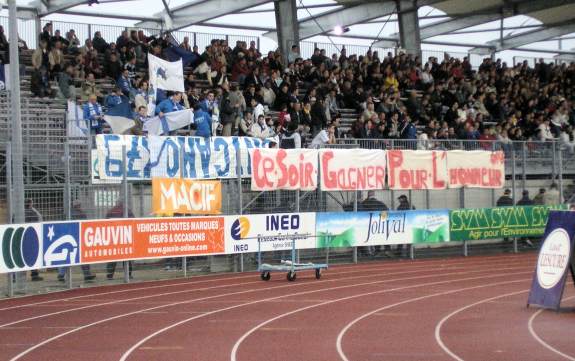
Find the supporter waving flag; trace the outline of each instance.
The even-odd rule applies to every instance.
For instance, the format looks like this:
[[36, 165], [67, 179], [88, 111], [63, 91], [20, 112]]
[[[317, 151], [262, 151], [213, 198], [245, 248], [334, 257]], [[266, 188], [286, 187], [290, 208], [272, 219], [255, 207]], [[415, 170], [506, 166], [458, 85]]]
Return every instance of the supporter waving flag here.
[[88, 122], [84, 118], [82, 106], [79, 105], [75, 102], [69, 100], [67, 104], [67, 134], [69, 138], [73, 138], [86, 137], [89, 133]]
[[185, 91], [184, 84], [182, 60], [180, 60], [173, 62], [169, 62], [154, 56], [148, 53], [149, 73], [150, 84], [156, 89], [160, 89], [184, 92]]
[[171, 112], [163, 114], [163, 116], [157, 116], [150, 119], [145, 122], [143, 129], [147, 131], [148, 135], [168, 135], [172, 131], [179, 129], [188, 125], [192, 123], [194, 118], [194, 114], [192, 110], [188, 109], [183, 110]]
[[173, 62], [181, 59], [184, 67], [190, 66], [195, 68], [201, 62], [201, 58], [196, 54], [192, 52], [176, 46], [173, 46], [166, 49], [165, 53], [169, 60]]
[[[113, 102], [114, 106], [109, 106], [107, 111], [104, 116], [104, 120], [111, 126], [113, 134], [122, 134], [133, 127], [136, 124], [133, 118], [133, 114], [130, 103], [128, 98], [124, 96], [117, 97], [119, 101]], [[108, 106], [113, 103], [108, 102]]]

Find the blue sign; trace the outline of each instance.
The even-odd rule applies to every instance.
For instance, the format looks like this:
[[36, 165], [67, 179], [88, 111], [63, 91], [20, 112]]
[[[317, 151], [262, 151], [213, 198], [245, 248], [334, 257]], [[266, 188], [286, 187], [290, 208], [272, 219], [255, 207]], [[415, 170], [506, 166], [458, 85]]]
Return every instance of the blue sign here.
[[571, 258], [573, 251], [575, 231], [575, 212], [561, 211], [553, 211], [549, 213], [549, 217], [545, 231], [543, 243], [540, 250], [530, 292], [528, 299], [528, 305], [538, 305], [545, 308], [559, 309], [563, 293], [566, 280], [566, 276], [571, 267]]
[[70, 223], [45, 223], [43, 226], [43, 267], [62, 266], [66, 266], [79, 264], [80, 243], [79, 232], [79, 222], [74, 222]]
[[[153, 136], [143, 137], [139, 136], [107, 134], [97, 136], [96, 140], [99, 175], [101, 179], [121, 180], [125, 170], [128, 180], [148, 180], [154, 177], [200, 179], [234, 178], [238, 176], [237, 171], [237, 151], [241, 153], [240, 166], [240, 173], [243, 178], [251, 176], [249, 149], [269, 147], [270, 140], [246, 137], [213, 137], [209, 138], [199, 137], [169, 136]], [[126, 164], [124, 164], [122, 156], [122, 145], [126, 150]]]

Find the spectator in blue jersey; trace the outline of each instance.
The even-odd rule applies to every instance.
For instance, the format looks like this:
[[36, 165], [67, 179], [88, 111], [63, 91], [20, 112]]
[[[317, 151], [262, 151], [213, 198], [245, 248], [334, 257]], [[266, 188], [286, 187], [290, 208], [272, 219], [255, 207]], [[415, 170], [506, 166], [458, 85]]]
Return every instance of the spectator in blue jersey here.
[[181, 103], [182, 97], [182, 92], [176, 92], [168, 98], [159, 103], [155, 110], [155, 114], [162, 117], [167, 113], [183, 110], [185, 109]]
[[194, 108], [194, 122], [196, 127], [196, 131], [195, 136], [206, 137], [212, 137], [212, 119], [210, 114], [204, 111], [198, 103]]
[[213, 111], [215, 106], [215, 96], [213, 91], [209, 91], [204, 99], [200, 102], [200, 106], [203, 111], [209, 113], [207, 114], [213, 115]]
[[412, 140], [417, 139], [417, 130], [415, 126], [411, 121], [411, 120], [408, 115], [405, 114], [404, 117], [403, 121], [400, 125], [400, 130], [401, 138], [403, 139]]
[[97, 96], [94, 94], [90, 94], [88, 102], [83, 105], [83, 111], [84, 119], [87, 123], [92, 133], [96, 134], [100, 134], [102, 131], [103, 116], [104, 114], [100, 105], [97, 101]]
[[113, 89], [111, 94], [107, 96], [106, 101], [106, 106], [108, 110], [122, 103], [123, 102], [121, 90], [117, 87], [113, 88]]
[[118, 79], [117, 78], [116, 84], [120, 89], [122, 92], [126, 97], [130, 97], [134, 90], [132, 86], [131, 81], [129, 77], [129, 71], [128, 69], [124, 69], [122, 73]]

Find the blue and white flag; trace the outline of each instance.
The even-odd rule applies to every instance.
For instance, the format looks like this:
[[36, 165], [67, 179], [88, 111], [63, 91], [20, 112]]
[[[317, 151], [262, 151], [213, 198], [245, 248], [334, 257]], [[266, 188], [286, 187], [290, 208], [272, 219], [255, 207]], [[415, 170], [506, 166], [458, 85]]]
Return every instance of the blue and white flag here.
[[162, 89], [183, 92], [185, 91], [184, 84], [183, 67], [181, 59], [174, 62], [169, 62], [154, 56], [148, 53], [149, 75], [150, 84], [156, 89]]
[[9, 65], [5, 64], [0, 64], [0, 91], [4, 90], [8, 90], [9, 86], [8, 76], [9, 72]]
[[143, 129], [148, 132], [148, 135], [168, 135], [170, 131], [176, 130], [186, 126], [192, 123], [194, 118], [193, 110], [188, 109], [167, 113], [166, 113], [161, 117], [158, 116], [151, 118], [145, 122]]
[[67, 134], [68, 138], [78, 138], [87, 137], [89, 133], [88, 123], [83, 119], [83, 110], [81, 106], [77, 105], [77, 103], [73, 101], [68, 101], [67, 106]]
[[165, 53], [170, 61], [176, 61], [181, 59], [184, 67], [190, 66], [195, 67], [201, 63], [201, 58], [196, 54], [190, 51], [188, 51], [178, 46], [172, 46], [165, 49]]
[[122, 134], [131, 128], [136, 124], [133, 118], [133, 113], [129, 101], [126, 97], [122, 97], [122, 102], [109, 109], [104, 116], [104, 120], [111, 126], [113, 134]]

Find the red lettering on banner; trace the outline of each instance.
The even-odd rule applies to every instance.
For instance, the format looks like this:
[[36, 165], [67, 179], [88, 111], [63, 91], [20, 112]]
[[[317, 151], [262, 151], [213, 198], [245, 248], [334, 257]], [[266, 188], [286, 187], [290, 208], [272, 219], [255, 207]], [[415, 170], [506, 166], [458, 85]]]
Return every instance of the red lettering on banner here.
[[[259, 149], [255, 149], [252, 157], [253, 161], [253, 165], [252, 169], [253, 175], [252, 179], [256, 184], [258, 188], [263, 188], [270, 187], [274, 184], [268, 180], [267, 176], [268, 172], [272, 172], [274, 163], [273, 160], [267, 157], [263, 157]], [[261, 174], [260, 173], [260, 162], [262, 167]]]
[[[439, 175], [437, 164], [438, 160], [437, 154], [434, 150], [432, 153], [432, 157], [433, 163], [432, 161], [433, 167], [433, 187], [434, 189], [439, 188], [445, 188], [445, 181], [443, 180], [438, 179], [438, 175]], [[445, 158], [447, 153], [443, 152], [442, 153], [442, 157], [440, 158]], [[443, 161], [443, 159], [442, 159], [438, 161]]]
[[292, 157], [288, 157], [289, 155], [285, 150], [281, 149], [271, 152], [270, 156], [266, 156], [265, 152], [255, 149], [252, 157], [253, 161], [252, 173], [252, 184], [256, 186], [254, 189], [292, 189], [313, 187], [316, 183], [314, 180], [316, 171], [313, 163], [305, 161], [305, 154], [299, 154], [297, 158]]
[[287, 156], [286, 151], [282, 149], [281, 149], [277, 151], [276, 156], [276, 162], [281, 174], [278, 181], [277, 187], [283, 187], [288, 182], [288, 178], [290, 175], [288, 170], [283, 161]]
[[331, 170], [332, 159], [336, 157], [332, 151], [327, 151], [322, 153], [321, 161], [323, 185], [324, 189], [338, 189], [345, 190], [368, 189], [383, 189], [385, 186], [385, 175], [386, 171], [384, 166], [370, 166], [370, 165], [359, 167], [352, 166]]
[[321, 165], [322, 169], [321, 170], [321, 174], [326, 188], [329, 189], [335, 188], [337, 184], [336, 176], [333, 172], [329, 171], [329, 162], [334, 156], [333, 151], [327, 151], [322, 154]]
[[305, 163], [305, 181], [303, 185], [306, 187], [310, 186], [310, 187], [314, 184], [315, 184], [314, 178], [318, 178], [316, 174], [314, 174], [314, 168], [313, 164], [309, 163]]
[[453, 168], [449, 170], [450, 184], [454, 185], [469, 186], [502, 187], [501, 178], [501, 170], [482, 167], [480, 168]]
[[[396, 179], [396, 169], [400, 167], [403, 163], [403, 156], [402, 151], [398, 150], [390, 150], [386, 153], [388, 154], [389, 178], [389, 184], [390, 188], [394, 188]], [[401, 177], [400, 173], [400, 184], [402, 184]]]

